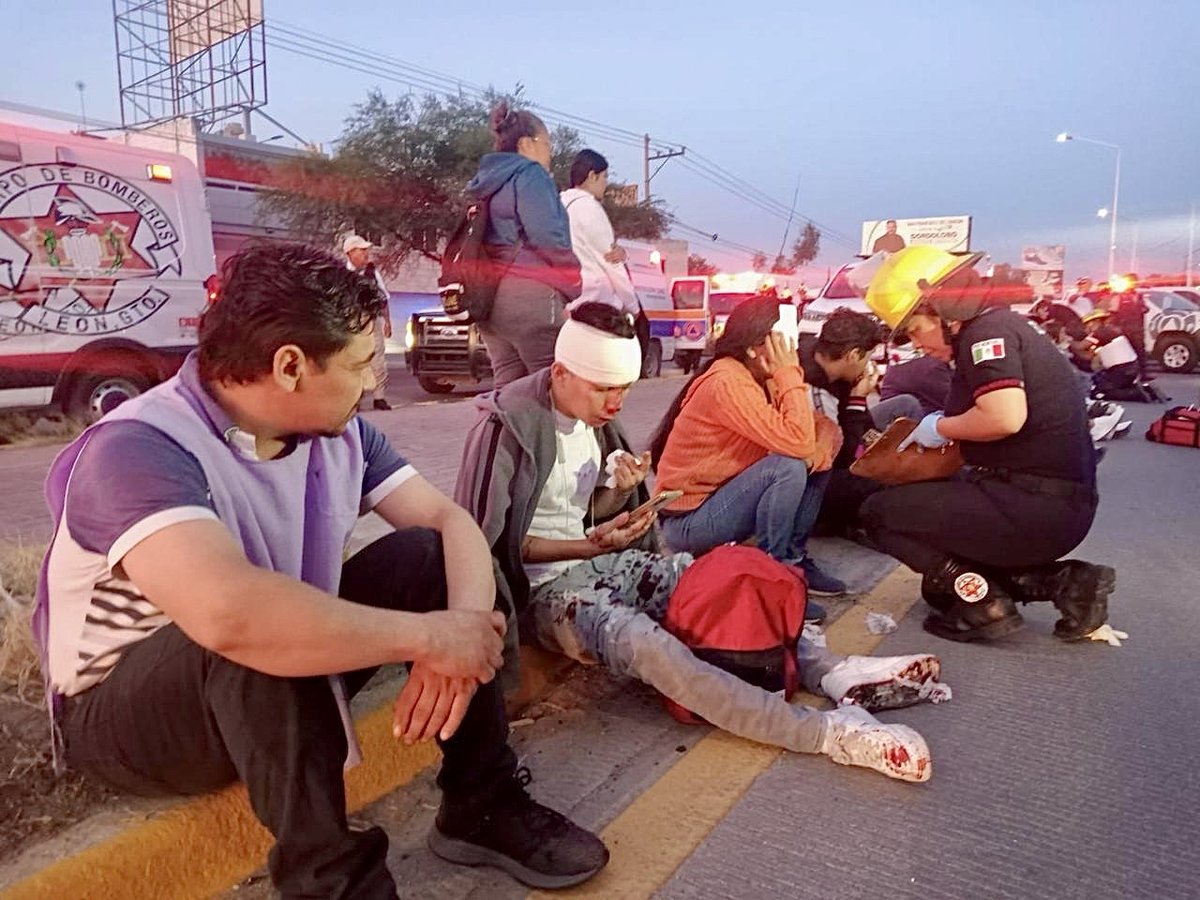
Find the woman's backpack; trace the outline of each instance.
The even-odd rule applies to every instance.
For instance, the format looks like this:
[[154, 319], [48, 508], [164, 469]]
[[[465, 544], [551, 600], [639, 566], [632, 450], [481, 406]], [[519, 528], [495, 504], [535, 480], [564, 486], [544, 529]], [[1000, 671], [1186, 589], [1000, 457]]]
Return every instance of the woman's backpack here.
[[[740, 545], [720, 546], [696, 560], [684, 573], [669, 601], [663, 627], [690, 648], [695, 656], [768, 691], [782, 691], [789, 699], [799, 685], [796, 648], [803, 626], [807, 593], [806, 583], [802, 570], [780, 563], [759, 549]], [[697, 723], [703, 720], [664, 697], [667, 710], [680, 722]]]
[[439, 292], [445, 313], [453, 317], [467, 316], [471, 322], [484, 322], [489, 318], [499, 282], [507, 266], [500, 266], [492, 258], [485, 241], [489, 220], [489, 199], [480, 199], [470, 203], [448, 240], [441, 261], [441, 272], [438, 280]]

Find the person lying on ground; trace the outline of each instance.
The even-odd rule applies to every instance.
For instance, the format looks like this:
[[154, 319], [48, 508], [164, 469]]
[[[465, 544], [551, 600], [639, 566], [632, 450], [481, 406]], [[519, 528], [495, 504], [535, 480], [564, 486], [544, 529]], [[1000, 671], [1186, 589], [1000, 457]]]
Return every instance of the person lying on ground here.
[[[531, 799], [511, 748], [497, 669], [502, 665], [504, 617], [495, 610], [496, 588], [488, 545], [470, 516], [421, 477], [356, 410], [373, 385], [374, 324], [386, 303], [373, 281], [323, 252], [295, 244], [246, 249], [225, 263], [221, 296], [201, 317], [199, 344], [175, 377], [108, 414], [61, 453], [50, 470], [46, 489], [57, 527], [41, 573], [36, 622], [55, 723], [69, 766], [122, 790], [140, 794], [199, 794], [242, 779], [255, 814], [276, 839], [268, 860], [272, 881], [282, 896], [395, 898], [397, 891], [386, 864], [388, 839], [380, 827], [356, 830], [347, 825], [343, 770], [359, 758], [347, 703], [382, 664], [408, 662], [410, 674], [396, 702], [395, 733], [408, 742], [436, 737], [444, 755], [438, 781], [443, 798], [428, 842], [435, 853], [454, 862], [496, 865], [533, 887], [558, 887], [583, 882], [606, 864], [608, 852], [598, 838]], [[343, 554], [358, 516], [371, 509], [396, 529], [343, 563]]]
[[[616, 419], [628, 391], [640, 372], [640, 351], [630, 319], [608, 305], [596, 303], [580, 306], [559, 333], [553, 366], [477, 399], [480, 414], [466, 441], [454, 496], [476, 517], [493, 552], [513, 609], [542, 646], [586, 664], [603, 664], [615, 675], [636, 677], [714, 725], [741, 736], [798, 752], [827, 754], [841, 764], [866, 766], [901, 780], [926, 781], [931, 771], [927, 745], [911, 727], [881, 724], [860, 706], [822, 712], [790, 703], [696, 657], [684, 644], [660, 627], [672, 591], [693, 557], [685, 552], [666, 557], [653, 551], [653, 513], [632, 520], [629, 513], [647, 498], [648, 455], [635, 456]], [[870, 695], [886, 706], [907, 705], [921, 699], [920, 686], [937, 678], [941, 663], [927, 655], [886, 658], [841, 657], [803, 640], [798, 650], [804, 686], [837, 701]], [[615, 451], [621, 454], [614, 462], [611, 487], [603, 483], [607, 460]]]

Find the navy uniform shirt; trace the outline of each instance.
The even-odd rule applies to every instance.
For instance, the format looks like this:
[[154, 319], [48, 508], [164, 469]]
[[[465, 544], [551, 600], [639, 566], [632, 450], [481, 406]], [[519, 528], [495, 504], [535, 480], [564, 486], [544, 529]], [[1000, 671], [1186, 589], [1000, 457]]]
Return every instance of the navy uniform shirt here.
[[947, 417], [962, 414], [986, 393], [1006, 388], [1020, 388], [1025, 390], [1028, 413], [1026, 422], [1017, 434], [992, 442], [960, 441], [964, 459], [970, 465], [1009, 469], [1018, 472], [1079, 482], [1090, 486], [1095, 484], [1095, 455], [1089, 432], [1085, 407], [1073, 368], [1041, 328], [1022, 316], [1006, 308], [988, 310], [963, 325], [955, 340], [955, 372], [945, 410]]

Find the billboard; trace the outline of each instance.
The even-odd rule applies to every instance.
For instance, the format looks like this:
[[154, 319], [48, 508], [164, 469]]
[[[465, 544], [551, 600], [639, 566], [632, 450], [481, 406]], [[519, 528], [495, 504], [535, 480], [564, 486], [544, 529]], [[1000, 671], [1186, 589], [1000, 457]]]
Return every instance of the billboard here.
[[894, 252], [911, 244], [931, 245], [950, 252], [966, 252], [970, 250], [971, 216], [946, 216], [925, 218], [872, 220], [863, 221], [860, 255], [868, 256], [881, 251]]
[[1028, 271], [1062, 271], [1065, 267], [1065, 245], [1046, 245], [1044, 246], [1030, 246], [1023, 248], [1021, 267]]
[[1048, 297], [1056, 298], [1062, 295], [1065, 264], [1065, 245], [1044, 245], [1042, 246], [1028, 246], [1023, 248], [1021, 268], [1026, 271], [1026, 282], [1039, 298]]
[[259, 24], [263, 18], [263, 0], [168, 0], [167, 7], [172, 64], [175, 65], [229, 38], [246, 31]]

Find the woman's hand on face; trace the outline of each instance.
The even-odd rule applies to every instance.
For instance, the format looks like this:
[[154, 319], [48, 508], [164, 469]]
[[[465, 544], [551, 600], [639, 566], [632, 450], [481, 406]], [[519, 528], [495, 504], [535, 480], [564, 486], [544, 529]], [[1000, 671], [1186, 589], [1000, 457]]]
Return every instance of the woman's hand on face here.
[[796, 346], [788, 337], [778, 332], [772, 331], [768, 335], [760, 349], [749, 351], [760, 366], [765, 375], [769, 378], [782, 369], [789, 368], [799, 368], [799, 359]]

